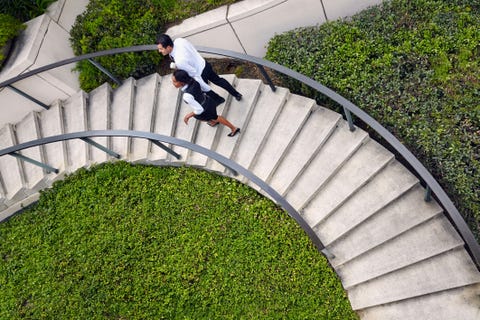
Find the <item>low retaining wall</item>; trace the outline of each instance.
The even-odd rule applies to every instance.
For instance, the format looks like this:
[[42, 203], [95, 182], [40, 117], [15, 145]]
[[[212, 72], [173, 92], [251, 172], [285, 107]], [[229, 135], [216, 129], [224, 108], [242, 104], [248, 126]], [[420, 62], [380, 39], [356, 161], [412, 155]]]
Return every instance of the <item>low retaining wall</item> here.
[[[75, 20], [75, 17], [83, 11], [88, 3], [88, 0], [77, 0], [73, 1], [59, 0], [51, 5], [46, 13], [27, 22], [27, 27], [16, 40], [10, 57], [0, 73], [0, 82], [57, 61], [73, 57], [74, 55], [69, 42], [69, 31]], [[78, 74], [72, 71], [74, 64], [63, 66], [20, 81], [12, 85], [14, 87], [30, 95], [46, 105], [50, 104], [59, 99], [65, 99], [79, 90]], [[40, 106], [15, 92], [9, 88], [1, 88], [0, 93], [0, 102], [1, 107], [0, 126], [9, 123], [19, 122], [25, 115], [34, 110], [43, 110]]]

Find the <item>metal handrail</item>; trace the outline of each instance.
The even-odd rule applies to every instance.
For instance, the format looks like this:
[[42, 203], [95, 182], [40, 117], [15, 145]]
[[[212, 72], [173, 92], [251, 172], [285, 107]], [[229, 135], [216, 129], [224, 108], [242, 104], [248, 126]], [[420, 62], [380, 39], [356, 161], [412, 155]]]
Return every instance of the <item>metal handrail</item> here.
[[[437, 200], [445, 210], [465, 242], [468, 249], [477, 267], [480, 267], [480, 246], [476, 240], [472, 232], [449, 197], [432, 175], [414, 155], [392, 134], [377, 121], [353, 103], [337, 93], [314, 80], [302, 74], [278, 64], [259, 58], [228, 50], [197, 46], [198, 51], [204, 53], [223, 56], [253, 63], [259, 66], [268, 68], [284, 74], [305, 84], [336, 102], [342, 106], [348, 119], [351, 111], [356, 116], [374, 130], [403, 158], [426, 184], [429, 191], [436, 195]], [[67, 59], [35, 69], [0, 83], [0, 88], [11, 84], [41, 72], [49, 70], [57, 67], [87, 59], [114, 54], [130, 52], [157, 50], [157, 45], [143, 45], [141, 46], [136, 46], [112, 49], [83, 55]], [[349, 119], [350, 129], [354, 129], [351, 119]]]
[[75, 139], [85, 140], [94, 137], [119, 137], [142, 138], [152, 141], [156, 141], [183, 147], [206, 156], [217, 161], [234, 172], [241, 174], [267, 193], [271, 197], [294, 219], [307, 234], [319, 251], [321, 251], [327, 255], [329, 254], [322, 243], [318, 236], [297, 211], [280, 194], [250, 171], [237, 163], [222, 155], [206, 148], [188, 141], [169, 136], [162, 135], [150, 132], [123, 130], [93, 130], [52, 136], [26, 142], [0, 150], [0, 156], [12, 154], [28, 148], [39, 146], [51, 143]]

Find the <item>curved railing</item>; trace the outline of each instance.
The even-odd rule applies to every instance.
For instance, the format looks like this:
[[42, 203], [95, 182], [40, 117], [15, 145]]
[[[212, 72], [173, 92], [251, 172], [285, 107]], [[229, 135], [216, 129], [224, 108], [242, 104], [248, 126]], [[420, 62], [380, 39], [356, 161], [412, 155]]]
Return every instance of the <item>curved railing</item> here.
[[[147, 139], [176, 157], [181, 157], [162, 143], [165, 143], [186, 148], [215, 160], [232, 171], [235, 175], [241, 174], [255, 184], [264, 191], [282, 207], [294, 219], [307, 234], [318, 249], [327, 255], [330, 254], [324, 248], [322, 242], [313, 230], [296, 210], [277, 192], [266, 183], [250, 171], [233, 161], [217, 153], [206, 148], [178, 138], [147, 132], [124, 130], [96, 130], [58, 135], [30, 141], [0, 150], [0, 156], [7, 155], [18, 155], [19, 151], [30, 148], [56, 142], [76, 139], [80, 139], [87, 142], [92, 142], [91, 137], [119, 137], [142, 138]], [[112, 156], [119, 158], [121, 156], [95, 143], [93, 144]], [[48, 167], [47, 170], [54, 172], [59, 172], [54, 168]]]
[[[331, 99], [343, 107], [347, 119], [349, 123], [350, 131], [355, 129], [351, 116], [352, 113], [380, 135], [410, 166], [417, 174], [418, 177], [423, 180], [427, 187], [427, 193], [432, 192], [451, 220], [465, 242], [467, 247], [476, 265], [480, 268], [480, 246], [476, 240], [472, 232], [449, 197], [432, 175], [414, 155], [392, 134], [378, 122], [364, 111], [350, 101], [328, 88], [308, 77], [278, 64], [259, 58], [232, 51], [198, 46], [197, 49], [203, 53], [223, 56], [253, 63], [260, 67], [261, 72], [266, 78], [273, 91], [275, 88], [265, 72], [263, 67], [266, 67], [286, 75], [303, 83]], [[16, 82], [42, 72], [61, 66], [87, 59], [93, 63], [109, 76], [114, 81], [118, 83], [116, 79], [105, 70], [92, 61], [93, 58], [108, 55], [131, 52], [150, 51], [157, 50], [156, 45], [143, 45], [138, 46], [119, 48], [82, 55], [64, 60], [35, 69], [0, 83], [0, 87], [10, 86]], [[320, 240], [315, 240], [317, 247], [323, 249]], [[313, 233], [314, 237], [309, 233], [313, 240], [319, 238]], [[282, 202], [286, 201], [282, 198]]]

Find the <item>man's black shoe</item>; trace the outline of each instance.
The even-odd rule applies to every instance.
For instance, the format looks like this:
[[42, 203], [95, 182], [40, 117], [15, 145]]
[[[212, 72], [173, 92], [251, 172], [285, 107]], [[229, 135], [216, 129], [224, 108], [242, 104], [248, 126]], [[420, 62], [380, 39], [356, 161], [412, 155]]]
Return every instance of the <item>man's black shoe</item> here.
[[240, 101], [242, 98], [242, 94], [238, 93], [234, 95], [234, 96], [237, 101]]

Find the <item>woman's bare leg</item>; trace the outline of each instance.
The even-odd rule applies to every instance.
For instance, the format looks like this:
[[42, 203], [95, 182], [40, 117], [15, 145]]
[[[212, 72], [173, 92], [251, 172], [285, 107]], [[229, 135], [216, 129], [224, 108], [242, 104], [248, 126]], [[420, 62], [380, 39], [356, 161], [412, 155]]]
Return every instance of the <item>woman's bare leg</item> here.
[[236, 127], [226, 119], [222, 116], [217, 116], [219, 117], [215, 120], [213, 120], [211, 121], [219, 122], [224, 125], [231, 129], [232, 133], [233, 132], [238, 128]]

